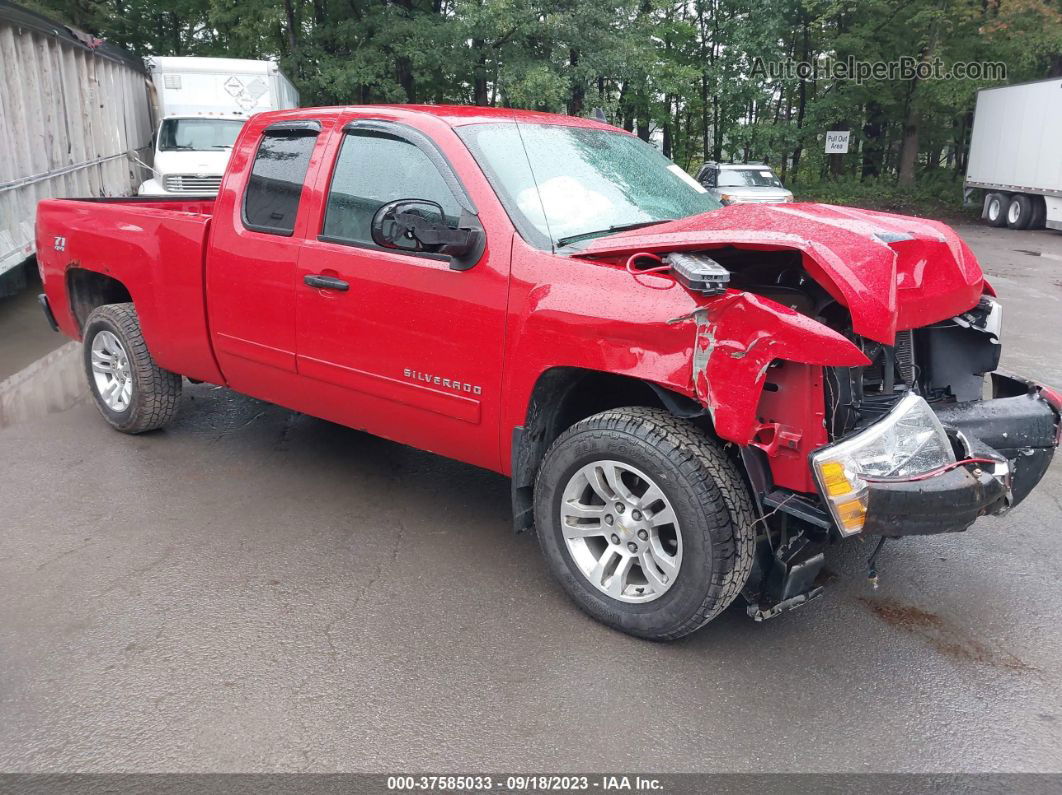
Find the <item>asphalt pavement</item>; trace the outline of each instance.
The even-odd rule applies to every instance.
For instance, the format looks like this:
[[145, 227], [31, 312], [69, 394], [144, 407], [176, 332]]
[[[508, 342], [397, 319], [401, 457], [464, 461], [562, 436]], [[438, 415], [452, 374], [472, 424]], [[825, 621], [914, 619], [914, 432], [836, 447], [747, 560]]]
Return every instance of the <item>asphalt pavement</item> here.
[[17, 294], [0, 297], [0, 382], [25, 368], [67, 340], [52, 331], [46, 322], [37, 298], [42, 289], [39, 277], [34, 270], [29, 277], [27, 287]]
[[[0, 771], [263, 771], [482, 772], [645, 771], [1062, 771], [1062, 499], [1062, 462], [1056, 461], [1037, 491], [1011, 515], [981, 521], [968, 533], [889, 542], [881, 555], [878, 590], [866, 578], [867, 545], [852, 543], [828, 552], [831, 582], [823, 599], [770, 622], [754, 624], [737, 605], [696, 635], [672, 644], [646, 643], [609, 630], [580, 613], [549, 578], [533, 537], [511, 534], [508, 481], [498, 476], [205, 385], [187, 386], [179, 422], [162, 432], [134, 438], [110, 431], [86, 400], [0, 429]], [[1004, 367], [1062, 386], [1062, 234], [962, 228], [1004, 302]], [[61, 343], [38, 318], [29, 318], [53, 346]]]

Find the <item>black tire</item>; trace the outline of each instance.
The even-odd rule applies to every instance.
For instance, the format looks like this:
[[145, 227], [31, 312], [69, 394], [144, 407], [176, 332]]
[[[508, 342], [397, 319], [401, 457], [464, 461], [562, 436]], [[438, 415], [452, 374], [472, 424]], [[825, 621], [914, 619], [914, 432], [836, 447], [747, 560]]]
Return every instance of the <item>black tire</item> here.
[[988, 194], [986, 198], [985, 211], [984, 216], [990, 226], [997, 227], [1002, 227], [1006, 225], [1006, 214], [1009, 203], [1009, 200], [1006, 194], [994, 192]]
[[[538, 540], [551, 571], [578, 606], [595, 619], [626, 633], [651, 640], [674, 640], [695, 631], [719, 614], [739, 595], [749, 576], [754, 559], [755, 521], [749, 492], [732, 460], [723, 452], [722, 447], [689, 421], [678, 419], [663, 409], [632, 407], [603, 412], [577, 423], [562, 434], [546, 453], [536, 478], [534, 505]], [[583, 466], [597, 459], [618, 461], [635, 467], [655, 479], [675, 510], [681, 528], [683, 552], [678, 574], [669, 589], [653, 601], [631, 603], [612, 598], [592, 585], [573, 559], [564, 540], [560, 512], [566, 484]]]
[[1033, 218], [1034, 212], [1034, 205], [1031, 197], [1024, 194], [1016, 194], [1011, 197], [1009, 206], [1008, 204], [1006, 225], [1010, 228], [1020, 230], [1028, 228]]
[[[86, 323], [83, 341], [83, 360], [90, 389], [97, 407], [106, 421], [122, 433], [136, 434], [160, 428], [170, 422], [178, 412], [182, 386], [181, 376], [159, 368], [150, 353], [144, 340], [137, 315], [132, 303], [102, 305], [91, 313]], [[132, 387], [129, 403], [123, 410], [117, 411], [108, 406], [100, 392], [93, 371], [91, 351], [93, 340], [101, 331], [108, 331], [115, 335], [127, 354]]]

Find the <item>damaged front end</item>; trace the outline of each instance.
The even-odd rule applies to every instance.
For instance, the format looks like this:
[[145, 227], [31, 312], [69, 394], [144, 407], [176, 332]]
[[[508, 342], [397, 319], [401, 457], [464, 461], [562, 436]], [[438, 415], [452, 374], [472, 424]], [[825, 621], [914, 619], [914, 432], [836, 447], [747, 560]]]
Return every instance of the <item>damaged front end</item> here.
[[864, 368], [833, 368], [826, 373], [827, 414], [831, 443], [810, 456], [816, 485], [840, 535], [876, 535], [892, 537], [964, 531], [981, 515], [998, 515], [1021, 502], [1042, 478], [1058, 444], [1060, 407], [1056, 393], [1037, 384], [998, 372], [1002, 308], [992, 297], [984, 295], [973, 308], [953, 318], [899, 333], [893, 346], [858, 340], [872, 363]]
[[[838, 308], [806, 282], [790, 291], [780, 284], [725, 292], [691, 315], [698, 329], [693, 362], [694, 389], [711, 415], [717, 435], [741, 446], [742, 458], [761, 507], [757, 565], [745, 590], [751, 616], [761, 621], [810, 601], [823, 592], [819, 581], [826, 545], [848, 537], [888, 538], [964, 531], [980, 516], [999, 515], [1020, 503], [1044, 476], [1060, 438], [1062, 399], [1050, 388], [998, 372], [1002, 307], [986, 294], [970, 310], [920, 328], [898, 331], [891, 346], [856, 334]], [[876, 582], [875, 551], [868, 565]]]
[[846, 537], [858, 534], [894, 537], [964, 531], [980, 516], [1001, 514], [1022, 501], [1045, 474], [1058, 440], [1058, 410], [1041, 393], [1041, 388], [995, 372], [991, 378], [992, 397], [984, 400], [931, 404], [918, 394], [909, 390], [887, 415], [868, 427], [814, 453], [811, 459], [819, 490], [839, 534]]
[[[1001, 515], [1024, 500], [1046, 472], [1062, 433], [1062, 401], [1057, 391], [999, 371], [1000, 307], [987, 295], [973, 309], [951, 319], [897, 334], [896, 344], [890, 346], [849, 335], [868, 360], [862, 367], [830, 366], [823, 367], [823, 415], [827, 441], [808, 455], [816, 493], [781, 486], [768, 474], [760, 495], [766, 524], [758, 571], [746, 591], [750, 614], [760, 621], [803, 603], [822, 592], [814, 580], [823, 564], [822, 547], [845, 537], [876, 537], [880, 542], [868, 565], [876, 584], [875, 557], [885, 538], [965, 531], [981, 516]], [[759, 408], [761, 425], [781, 405], [778, 391], [771, 392], [770, 370]], [[784, 472], [771, 448], [758, 445], [769, 472]], [[778, 373], [807, 366], [775, 362]]]
[[667, 263], [683, 255], [671, 268], [679, 283], [702, 297], [696, 310], [671, 322], [696, 324], [691, 373], [693, 394], [710, 415], [713, 433], [736, 447], [759, 505], [756, 565], [744, 592], [758, 621], [809, 601], [822, 591], [815, 581], [823, 565], [822, 547], [847, 537], [889, 538], [966, 530], [979, 516], [997, 515], [1020, 503], [1041, 479], [1058, 444], [1062, 401], [1055, 390], [998, 372], [1003, 311], [969, 247], [948, 226], [927, 220], [824, 205], [736, 207], [600, 239], [586, 249], [590, 256], [655, 256]]

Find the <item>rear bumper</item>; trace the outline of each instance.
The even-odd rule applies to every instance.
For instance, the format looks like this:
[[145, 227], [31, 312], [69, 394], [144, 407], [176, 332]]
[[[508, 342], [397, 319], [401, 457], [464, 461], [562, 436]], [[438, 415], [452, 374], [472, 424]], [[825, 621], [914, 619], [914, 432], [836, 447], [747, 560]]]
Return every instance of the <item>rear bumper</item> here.
[[894, 536], [933, 534], [966, 530], [979, 516], [1000, 514], [1024, 500], [1044, 475], [1059, 441], [1061, 410], [1057, 394], [1020, 378], [993, 373], [994, 399], [956, 404], [935, 410], [937, 416], [966, 458], [983, 459], [977, 463], [964, 464], [928, 478], [902, 481], [878, 481], [869, 484], [864, 534]]

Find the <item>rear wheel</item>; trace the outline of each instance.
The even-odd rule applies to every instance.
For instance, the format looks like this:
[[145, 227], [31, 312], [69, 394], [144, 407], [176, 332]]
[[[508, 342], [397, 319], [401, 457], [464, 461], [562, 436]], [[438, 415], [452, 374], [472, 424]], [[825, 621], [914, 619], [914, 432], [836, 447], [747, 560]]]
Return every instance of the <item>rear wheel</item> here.
[[1029, 227], [1033, 219], [1034, 211], [1034, 204], [1029, 196], [1022, 194], [1015, 194], [1011, 199], [1007, 209], [1007, 227], [1014, 229], [1025, 229]]
[[182, 385], [180, 376], [158, 367], [147, 348], [133, 303], [103, 305], [91, 313], [85, 325], [84, 342], [84, 363], [91, 392], [101, 415], [116, 429], [126, 433], [135, 434], [159, 428], [171, 421], [178, 411]]
[[656, 640], [678, 639], [706, 624], [734, 600], [747, 580], [753, 562], [754, 522], [749, 494], [735, 466], [718, 445], [693, 424], [659, 409], [633, 407], [603, 412], [576, 424], [561, 435], [545, 456], [536, 479], [535, 516], [540, 545], [551, 570], [574, 601], [592, 617], [629, 634]]
[[991, 226], [998, 227], [1002, 227], [1006, 225], [1007, 221], [1006, 215], [1009, 202], [1006, 196], [1000, 193], [989, 193], [986, 199], [985, 218]]

